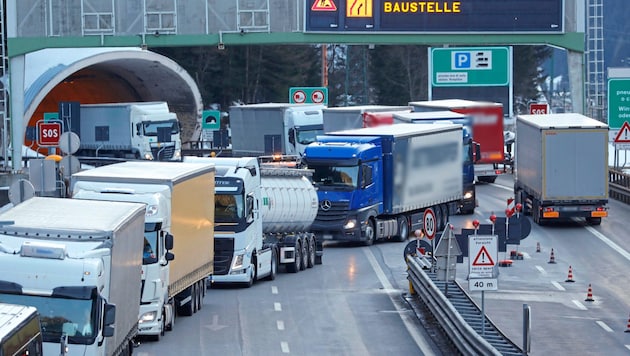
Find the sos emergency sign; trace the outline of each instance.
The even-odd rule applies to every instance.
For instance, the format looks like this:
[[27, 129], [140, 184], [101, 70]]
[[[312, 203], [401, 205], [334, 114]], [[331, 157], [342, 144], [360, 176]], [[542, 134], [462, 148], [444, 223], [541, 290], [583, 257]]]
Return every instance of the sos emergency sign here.
[[39, 146], [58, 146], [60, 137], [62, 133], [62, 126], [60, 121], [51, 121], [47, 122], [41, 121], [37, 121], [37, 142]]

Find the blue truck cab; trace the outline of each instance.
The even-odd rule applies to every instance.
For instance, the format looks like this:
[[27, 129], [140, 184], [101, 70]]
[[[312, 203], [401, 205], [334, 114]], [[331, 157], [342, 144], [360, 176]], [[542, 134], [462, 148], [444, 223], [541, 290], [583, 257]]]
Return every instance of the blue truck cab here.
[[391, 239], [402, 241], [407, 239], [410, 229], [421, 224], [424, 209], [431, 207], [440, 213], [441, 226], [445, 224], [448, 215], [456, 211], [456, 204], [462, 196], [461, 169], [461, 125], [451, 124], [421, 125], [409, 124], [395, 125], [340, 131], [318, 136], [317, 141], [306, 147], [303, 161], [313, 172], [313, 184], [317, 187], [319, 204], [317, 216], [310, 229], [324, 241], [328, 240], [361, 242], [367, 246], [380, 239]]
[[475, 174], [474, 163], [481, 157], [480, 146], [474, 139], [471, 116], [450, 111], [437, 111], [433, 112], [406, 112], [394, 113], [393, 118], [394, 124], [401, 123], [428, 124], [450, 122], [462, 125], [463, 162], [462, 167], [463, 191], [463, 197], [460, 202], [459, 207], [459, 213], [467, 215], [473, 214], [476, 206]]

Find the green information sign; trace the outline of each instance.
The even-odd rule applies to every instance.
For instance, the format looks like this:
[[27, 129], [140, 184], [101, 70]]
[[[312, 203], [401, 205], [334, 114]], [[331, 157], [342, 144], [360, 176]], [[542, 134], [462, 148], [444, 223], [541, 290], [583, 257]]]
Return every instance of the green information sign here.
[[46, 112], [43, 114], [44, 122], [48, 122], [58, 120], [59, 116], [59, 113], [57, 112]]
[[202, 129], [209, 130], [219, 130], [220, 128], [220, 111], [216, 110], [204, 110], [202, 114]]
[[621, 78], [617, 79], [609, 79], [608, 84], [608, 125], [611, 130], [618, 130], [623, 126], [624, 122], [630, 122], [630, 78]]
[[328, 105], [328, 89], [325, 87], [291, 87], [289, 90], [289, 103], [296, 104], [319, 104]]
[[510, 76], [511, 64], [510, 51], [508, 47], [488, 47], [484, 48], [469, 47], [465, 48], [431, 48], [430, 52], [430, 67], [431, 83], [432, 87], [459, 87], [482, 86], [508, 86], [510, 83]]

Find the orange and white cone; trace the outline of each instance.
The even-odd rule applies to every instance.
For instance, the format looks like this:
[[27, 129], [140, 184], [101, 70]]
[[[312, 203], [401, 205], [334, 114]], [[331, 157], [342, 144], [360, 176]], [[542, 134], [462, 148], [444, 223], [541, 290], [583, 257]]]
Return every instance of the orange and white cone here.
[[556, 263], [555, 258], [554, 251], [552, 247], [550, 255], [550, 261], [549, 259], [548, 263], [553, 264], [555, 264]]
[[630, 316], [628, 320], [627, 329], [625, 331], [626, 333], [630, 333]]
[[569, 267], [567, 280], [566, 278], [565, 282], [576, 282], [573, 279], [573, 273], [572, 268], [570, 265]]
[[592, 288], [591, 284], [589, 284], [587, 294], [587, 298], [584, 300], [590, 302], [594, 301], [593, 297]]

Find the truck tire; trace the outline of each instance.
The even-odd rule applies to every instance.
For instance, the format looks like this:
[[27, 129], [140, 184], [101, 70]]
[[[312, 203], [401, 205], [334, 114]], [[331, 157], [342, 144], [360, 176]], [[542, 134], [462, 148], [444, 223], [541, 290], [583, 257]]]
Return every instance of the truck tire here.
[[488, 183], [494, 183], [496, 180], [497, 176], [482, 176], [478, 177], [478, 179], [479, 182]]
[[301, 254], [301, 247], [299, 243], [300, 242], [296, 242], [295, 251], [294, 262], [286, 266], [288, 272], [291, 273], [296, 273], [301, 270], [301, 263], [302, 259]]
[[194, 286], [192, 286], [188, 288], [190, 295], [190, 301], [183, 305], [179, 306], [177, 311], [178, 315], [185, 316], [192, 316], [194, 313], [194, 303], [195, 299], [194, 294]]
[[316, 258], [316, 251], [315, 240], [314, 236], [309, 236], [307, 237], [308, 245], [308, 256], [306, 268], [310, 268], [314, 267]]
[[587, 217], [586, 220], [587, 223], [591, 225], [600, 225], [602, 220], [601, 217]]
[[396, 237], [396, 241], [401, 242], [402, 242], [406, 241], [409, 235], [409, 227], [408, 220], [406, 216], [400, 216], [402, 217], [398, 217], [397, 221], [398, 229], [399, 234]]
[[375, 239], [375, 232], [374, 221], [371, 219], [369, 219], [367, 225], [365, 232], [366, 240], [363, 242], [364, 246], [370, 246], [374, 243]]
[[197, 311], [201, 310], [203, 306], [203, 298], [205, 287], [204, 289], [204, 284], [203, 280], [197, 282]]
[[307, 236], [306, 238], [302, 239], [301, 242], [301, 246], [302, 250], [301, 253], [302, 257], [302, 261], [300, 265], [300, 270], [304, 270], [307, 268], [309, 257], [309, 240]]

